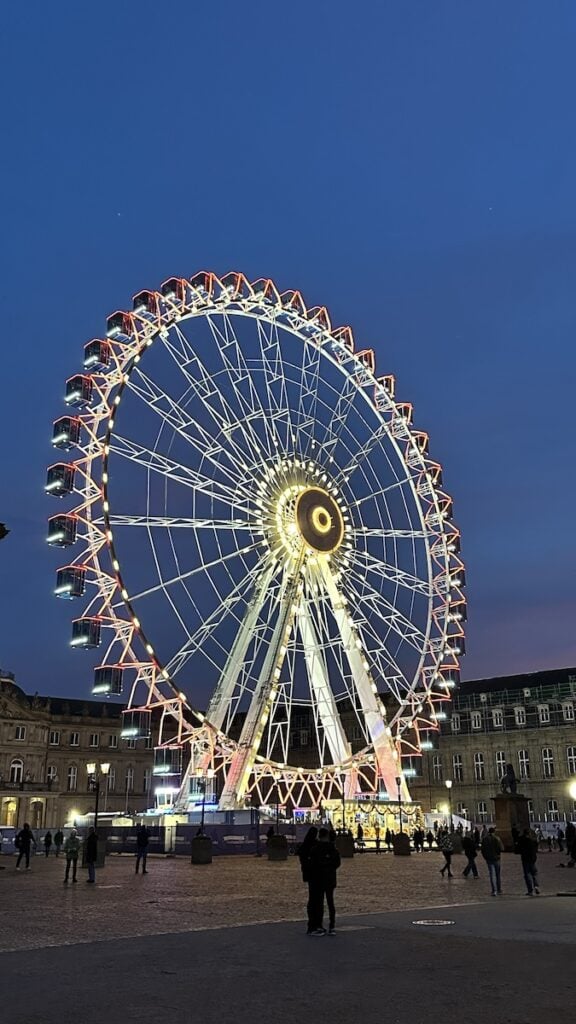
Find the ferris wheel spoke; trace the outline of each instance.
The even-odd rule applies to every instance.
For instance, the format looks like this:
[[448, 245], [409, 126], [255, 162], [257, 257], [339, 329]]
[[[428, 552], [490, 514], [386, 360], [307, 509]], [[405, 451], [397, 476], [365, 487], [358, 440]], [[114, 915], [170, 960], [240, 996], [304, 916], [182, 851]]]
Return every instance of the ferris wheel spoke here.
[[[225, 451], [233, 466], [242, 465], [246, 460], [258, 462], [261, 460], [261, 445], [252, 431], [247, 433], [233, 408], [225, 399], [214, 375], [210, 374], [177, 324], [173, 328], [178, 344], [173, 343], [169, 331], [162, 338], [164, 346], [176, 364], [188, 384], [188, 404], [192, 396], [198, 400], [215, 423], [215, 436], [224, 435], [226, 439]], [[196, 377], [189, 371], [192, 365], [196, 369]], [[210, 431], [204, 432], [207, 437], [211, 436]], [[238, 439], [242, 439], [243, 445], [238, 444]]]
[[330, 684], [326, 663], [308, 603], [302, 596], [297, 620], [302, 639], [311, 693], [317, 709], [317, 716], [327, 740], [334, 763], [340, 764], [349, 760], [351, 756], [351, 748], [342, 725]]
[[377, 590], [370, 586], [365, 577], [353, 570], [349, 570], [346, 574], [346, 587], [353, 594], [355, 607], [371, 606], [378, 614], [383, 622], [391, 628], [403, 640], [410, 644], [420, 653], [425, 651], [428, 641], [427, 637], [410, 619], [405, 616]]
[[356, 549], [352, 556], [352, 560], [362, 572], [370, 572], [389, 582], [420, 594], [431, 599], [433, 595], [433, 588], [430, 581], [421, 579], [394, 566], [376, 558], [367, 551]]
[[176, 528], [197, 529], [206, 529], [218, 531], [246, 531], [253, 532], [256, 527], [247, 520], [234, 519], [224, 520], [160, 516], [137, 516], [113, 514], [108, 517], [109, 524], [115, 527], [124, 526], [172, 529]]
[[[230, 317], [222, 313], [223, 331], [210, 315], [206, 317], [230, 384], [239, 406], [240, 419], [251, 434], [257, 451], [261, 451], [264, 441], [268, 457], [274, 457], [278, 441], [270, 427], [270, 417], [262, 405], [251, 374], [247, 366]], [[261, 423], [263, 430], [263, 436], [259, 436], [251, 427], [254, 420]]]
[[362, 464], [363, 462], [367, 460], [380, 442], [389, 435], [389, 424], [383, 420], [358, 449], [350, 460], [340, 471], [337, 478], [337, 482], [344, 480], [348, 480]]
[[239, 499], [239, 492], [220, 482], [181, 463], [116, 433], [109, 443], [110, 451], [166, 478], [170, 478], [176, 483], [193, 489], [216, 501], [222, 502], [249, 516], [250, 512], [248, 506], [243, 506]]
[[[131, 379], [127, 386], [136, 395], [166, 424], [171, 428], [204, 459], [210, 463], [216, 471], [224, 476], [233, 484], [237, 484], [240, 479], [238, 458], [234, 459], [229, 447], [228, 442], [224, 444], [209, 434], [196, 419], [170, 397], [139, 369], [137, 373], [140, 384]], [[246, 458], [246, 452], [241, 452], [242, 458]], [[221, 462], [225, 458], [229, 464]], [[226, 430], [225, 425], [222, 430]]]
[[209, 569], [218, 567], [256, 549], [260, 546], [260, 542], [256, 542], [205, 564], [200, 565], [193, 569], [171, 578], [136, 594], [130, 596], [131, 602], [147, 597], [170, 586], [181, 583], [192, 578], [200, 573], [204, 573]]
[[[263, 572], [265, 562], [264, 558], [255, 568], [247, 573], [232, 589], [229, 593], [207, 618], [202, 622], [192, 635], [187, 636], [184, 643], [166, 665], [167, 670], [172, 674], [176, 675], [196, 652], [202, 649], [206, 643], [240, 602], [246, 600], [247, 595], [253, 587], [255, 582]], [[207, 714], [208, 719], [214, 724], [212, 718]], [[242, 619], [236, 621], [242, 622]]]
[[279, 441], [281, 449], [285, 452], [290, 451], [296, 439], [296, 432], [293, 424], [288, 397], [285, 368], [276, 319], [268, 321], [256, 321], [265, 384], [269, 405], [273, 413], [274, 426], [278, 421], [284, 429], [285, 437], [280, 436]]
[[359, 526], [353, 528], [353, 537], [358, 538], [395, 539], [424, 539], [428, 537], [427, 531], [421, 530], [409, 530], [378, 528], [374, 528]]

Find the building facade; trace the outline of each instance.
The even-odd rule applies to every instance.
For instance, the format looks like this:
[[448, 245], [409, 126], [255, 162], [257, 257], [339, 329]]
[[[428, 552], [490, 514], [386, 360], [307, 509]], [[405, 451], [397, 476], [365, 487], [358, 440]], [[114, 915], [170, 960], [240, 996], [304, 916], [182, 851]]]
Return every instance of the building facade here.
[[[494, 805], [492, 799], [501, 789], [501, 781], [508, 764], [512, 764], [516, 775], [518, 792], [528, 797], [531, 820], [538, 822], [561, 822], [576, 818], [576, 667], [521, 675], [463, 682], [456, 692], [448, 717], [422, 757], [411, 762], [415, 776], [409, 780], [411, 795], [427, 811], [438, 809], [445, 816], [450, 793], [452, 811], [480, 824], [494, 820]], [[446, 781], [453, 783], [449, 791]]]
[[99, 811], [136, 812], [153, 805], [152, 778], [154, 736], [144, 740], [123, 739], [120, 734], [122, 705], [109, 702], [28, 696], [16, 684], [12, 674], [0, 671], [0, 826], [20, 826], [27, 820], [34, 829], [54, 828], [73, 821], [75, 817], [94, 811], [95, 797], [87, 767], [89, 763], [110, 765], [107, 777], [101, 774]]

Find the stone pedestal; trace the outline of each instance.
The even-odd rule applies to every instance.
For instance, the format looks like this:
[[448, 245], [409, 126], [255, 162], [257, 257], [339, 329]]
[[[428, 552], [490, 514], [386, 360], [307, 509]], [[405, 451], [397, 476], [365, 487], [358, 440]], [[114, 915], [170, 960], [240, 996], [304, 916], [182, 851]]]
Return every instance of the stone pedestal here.
[[288, 859], [288, 843], [285, 835], [274, 834], [268, 838], [266, 843], [267, 855], [269, 861], [283, 861]]
[[528, 804], [528, 798], [519, 794], [512, 794], [502, 793], [492, 798], [495, 806], [495, 826], [507, 852], [514, 852], [512, 829], [517, 829], [520, 834], [524, 828], [530, 827]]
[[212, 864], [212, 842], [209, 836], [204, 835], [200, 835], [194, 837], [191, 841], [191, 864]]
[[353, 858], [355, 853], [355, 845], [353, 836], [344, 833], [342, 834], [337, 834], [335, 842], [335, 846], [342, 858]]
[[399, 856], [411, 856], [410, 839], [408, 834], [404, 832], [401, 833], [396, 833], [393, 837], [392, 842], [394, 855]]

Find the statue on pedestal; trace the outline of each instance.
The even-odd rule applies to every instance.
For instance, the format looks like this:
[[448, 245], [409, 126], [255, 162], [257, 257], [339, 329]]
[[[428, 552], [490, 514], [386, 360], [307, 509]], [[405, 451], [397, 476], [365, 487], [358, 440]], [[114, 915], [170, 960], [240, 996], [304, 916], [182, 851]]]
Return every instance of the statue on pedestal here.
[[513, 765], [510, 763], [506, 765], [506, 772], [501, 781], [501, 789], [502, 793], [509, 793], [512, 795], [516, 795], [517, 791], [517, 782]]

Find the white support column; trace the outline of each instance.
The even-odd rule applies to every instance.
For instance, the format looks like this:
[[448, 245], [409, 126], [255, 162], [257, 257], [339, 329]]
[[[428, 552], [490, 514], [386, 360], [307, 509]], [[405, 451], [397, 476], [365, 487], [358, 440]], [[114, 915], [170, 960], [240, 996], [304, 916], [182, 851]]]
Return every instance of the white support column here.
[[236, 753], [233, 757], [219, 803], [220, 810], [233, 810], [241, 804], [246, 792], [251, 772], [274, 700], [301, 589], [300, 572], [301, 559], [291, 571], [286, 570], [280, 593], [278, 615], [274, 631], [246, 717]]
[[[359, 636], [351, 621], [350, 613], [345, 604], [333, 576], [328, 560], [324, 558], [318, 558], [324, 584], [329, 596], [333, 612], [352, 674], [356, 690], [359, 697], [366, 726], [374, 748], [379, 776], [383, 781], [390, 800], [398, 800], [397, 776], [401, 776], [401, 763], [392, 738], [384, 721], [377, 694], [377, 689], [365, 665], [365, 656]], [[402, 777], [401, 788], [402, 800], [411, 801], [405, 778]]]
[[269, 566], [263, 570], [261, 577], [255, 588], [253, 596], [249, 603], [243, 620], [238, 631], [227, 659], [226, 663], [208, 707], [206, 714], [207, 721], [217, 729], [221, 730], [237, 681], [240, 672], [262, 607], [268, 595], [268, 591], [274, 574], [274, 565], [271, 561]]
[[299, 605], [298, 624], [303, 642], [305, 659], [311, 688], [315, 697], [320, 721], [325, 734], [333, 763], [340, 765], [350, 760], [353, 755], [338, 713], [334, 696], [329, 680], [324, 659], [321, 654], [315, 628], [307, 601], [303, 596]]

